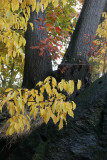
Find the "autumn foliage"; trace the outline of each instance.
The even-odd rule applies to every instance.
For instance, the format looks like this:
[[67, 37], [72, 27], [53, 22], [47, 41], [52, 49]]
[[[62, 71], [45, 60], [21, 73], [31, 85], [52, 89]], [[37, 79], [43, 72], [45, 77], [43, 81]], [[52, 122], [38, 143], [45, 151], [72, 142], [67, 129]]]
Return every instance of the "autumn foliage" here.
[[[46, 125], [51, 117], [55, 125], [58, 121], [59, 123], [59, 129], [63, 129], [63, 121], [65, 121], [67, 125], [67, 123], [66, 118], [67, 114], [72, 117], [74, 117], [74, 112], [72, 112], [76, 109], [76, 105], [74, 101], [66, 101], [67, 97], [61, 91], [65, 92], [70, 95], [74, 92], [74, 82], [73, 80], [69, 80], [68, 82], [62, 79], [61, 82], [57, 83], [56, 79], [53, 77], [48, 77], [43, 81], [38, 82], [35, 87], [39, 87], [38, 89], [34, 89], [30, 90], [26, 89], [19, 89], [15, 90], [11, 88], [9, 88], [5, 90], [5, 94], [2, 95], [0, 102], [0, 107], [1, 113], [4, 105], [5, 105], [11, 117], [7, 121], [8, 124], [9, 122], [9, 126], [7, 130], [6, 135], [11, 135], [15, 133], [19, 134], [19, 132], [23, 132], [25, 130], [29, 130], [30, 128], [30, 123], [32, 114], [34, 119], [35, 119], [38, 113], [41, 117], [42, 117]], [[78, 91], [81, 87], [81, 82], [82, 81], [78, 80], [77, 87]]]

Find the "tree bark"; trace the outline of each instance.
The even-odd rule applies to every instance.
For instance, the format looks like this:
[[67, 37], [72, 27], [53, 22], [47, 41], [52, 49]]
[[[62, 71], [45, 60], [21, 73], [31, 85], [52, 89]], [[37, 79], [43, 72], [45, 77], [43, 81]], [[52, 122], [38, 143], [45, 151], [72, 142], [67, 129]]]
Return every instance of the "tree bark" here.
[[[101, 12], [102, 14], [104, 8], [107, 1], [107, 0], [85, 0], [83, 7], [74, 32], [65, 55], [61, 65], [59, 66], [57, 74], [57, 78], [59, 75], [61, 80], [63, 78], [67, 80], [72, 79], [76, 82], [80, 79], [82, 80], [83, 88], [84, 88], [90, 84], [91, 83], [91, 79], [88, 61], [88, 56], [89, 46], [86, 44], [85, 43], [84, 38], [85, 40], [84, 35], [87, 34], [90, 36], [95, 35], [97, 27], [100, 21], [101, 16]], [[66, 68], [65, 72], [62, 72], [62, 71], [64, 67]]]
[[68, 48], [65, 55], [64, 62], [71, 63], [71, 62], [75, 63], [75, 61], [79, 61], [80, 60], [84, 61], [84, 63], [88, 62], [88, 58], [87, 54], [89, 50], [88, 46], [84, 43], [84, 34], [87, 34], [91, 36], [96, 34], [96, 30], [100, 21], [101, 15], [106, 4], [107, 0], [85, 0], [85, 2], [84, 4], [81, 12], [74, 32], [72, 37]]
[[32, 31], [31, 27], [28, 22], [28, 27], [26, 32], [25, 35], [26, 40], [25, 53], [25, 58], [24, 75], [22, 87], [27, 88], [29, 89], [34, 88], [35, 84], [39, 81], [44, 79], [45, 78], [49, 75], [51, 74], [52, 70], [52, 66], [50, 57], [46, 47], [45, 47], [43, 56], [40, 56], [40, 49], [32, 49], [29, 47], [34, 46], [38, 46], [39, 43], [40, 45], [40, 40], [44, 40], [48, 37], [46, 29], [42, 30], [39, 30], [40, 26], [41, 25], [46, 28], [45, 23], [41, 21], [40, 20], [39, 18], [43, 19], [41, 20], [45, 19], [46, 16], [45, 11], [43, 14], [40, 10], [38, 14], [35, 12], [31, 12], [30, 18], [29, 22], [33, 23], [34, 27], [34, 30]]

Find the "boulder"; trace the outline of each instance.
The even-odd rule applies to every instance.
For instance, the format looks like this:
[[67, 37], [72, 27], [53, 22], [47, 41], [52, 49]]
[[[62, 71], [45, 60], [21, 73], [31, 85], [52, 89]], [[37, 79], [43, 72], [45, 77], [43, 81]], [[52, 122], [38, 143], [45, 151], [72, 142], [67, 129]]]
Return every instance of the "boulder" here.
[[22, 141], [10, 154], [7, 159], [8, 160], [66, 160], [107, 160], [107, 74], [106, 74], [88, 87], [75, 98], [75, 102], [77, 105], [77, 107], [75, 111], [75, 115], [74, 119], [68, 116], [67, 117], [67, 127], [65, 124], [63, 129], [59, 131], [58, 129], [58, 125], [54, 125], [51, 119], [48, 124], [43, 124], [39, 127], [33, 130], [31, 134]]

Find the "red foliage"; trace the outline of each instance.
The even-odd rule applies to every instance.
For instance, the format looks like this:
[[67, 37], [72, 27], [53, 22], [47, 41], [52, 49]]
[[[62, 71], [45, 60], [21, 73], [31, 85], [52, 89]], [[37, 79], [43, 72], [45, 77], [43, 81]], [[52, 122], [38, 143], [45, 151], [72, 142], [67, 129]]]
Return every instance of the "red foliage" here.
[[89, 46], [89, 48], [90, 52], [89, 50], [87, 55], [90, 57], [90, 56], [94, 56], [94, 57], [98, 55], [98, 54], [101, 55], [101, 53], [99, 49], [99, 47], [94, 41], [96, 38], [96, 36], [94, 35], [91, 36], [87, 34], [84, 34], [84, 39], [85, 37], [84, 42], [85, 40], [84, 44], [88, 44]]
[[[45, 19], [37, 18], [39, 19], [34, 21], [38, 22], [42, 22], [43, 24], [43, 25], [39, 25], [39, 26], [38, 30], [42, 30], [44, 32], [41, 34], [45, 35], [46, 33], [45, 31], [47, 26], [48, 30], [48, 38], [41, 40], [40, 41], [37, 46], [32, 46], [29, 48], [34, 49], [39, 49], [40, 51], [39, 55], [42, 56], [43, 56], [44, 50], [45, 49], [47, 48], [48, 52], [52, 54], [52, 59], [54, 59], [54, 60], [58, 58], [60, 58], [61, 54], [61, 51], [60, 51], [62, 47], [62, 44], [61, 46], [60, 41], [64, 40], [62, 41], [66, 40], [65, 39], [63, 35], [62, 31], [60, 27], [57, 27], [53, 25], [56, 20], [57, 17], [56, 16], [54, 12], [53, 12], [47, 16], [50, 16], [52, 21], [51, 22], [53, 23], [48, 24], [47, 22], [46, 27], [44, 27], [44, 22], [46, 21], [46, 17]], [[68, 36], [67, 34], [69, 33], [67, 31], [65, 34]]]

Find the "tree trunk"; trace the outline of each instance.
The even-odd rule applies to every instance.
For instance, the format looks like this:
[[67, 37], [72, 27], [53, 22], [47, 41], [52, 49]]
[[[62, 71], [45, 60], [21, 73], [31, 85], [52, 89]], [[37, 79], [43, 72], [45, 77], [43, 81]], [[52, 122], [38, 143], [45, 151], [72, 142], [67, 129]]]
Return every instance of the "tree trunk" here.
[[25, 53], [25, 58], [24, 75], [22, 87], [27, 88], [29, 89], [34, 88], [35, 84], [39, 81], [44, 79], [45, 78], [49, 75], [51, 74], [52, 70], [52, 66], [50, 57], [46, 47], [45, 47], [43, 56], [40, 56], [40, 49], [32, 49], [29, 47], [33, 46], [37, 46], [39, 45], [41, 40], [45, 40], [48, 36], [47, 34], [47, 30], [45, 29], [41, 30], [37, 29], [40, 28], [40, 24], [41, 25], [46, 28], [45, 23], [40, 20], [39, 18], [43, 19], [41, 20], [45, 19], [46, 16], [45, 11], [43, 14], [40, 10], [38, 14], [35, 12], [31, 12], [30, 18], [29, 22], [32, 22], [34, 26], [34, 30], [32, 31], [31, 27], [28, 22], [28, 27], [26, 32], [25, 35], [26, 40]]
[[[91, 81], [90, 76], [91, 78], [90, 73], [88, 61], [88, 55], [89, 47], [86, 43], [85, 45], [84, 36], [86, 34], [91, 35], [89, 36], [95, 35], [97, 27], [99, 23], [101, 16], [101, 14], [104, 8], [106, 1], [107, 0], [85, 0], [85, 2], [84, 4], [79, 18], [74, 32], [65, 55], [61, 65], [59, 66], [57, 74], [57, 78], [59, 75], [61, 80], [63, 78], [67, 80], [72, 79], [73, 79], [76, 83], [78, 79], [80, 79], [82, 80], [83, 88], [84, 88], [89, 85]], [[65, 71], [66, 72], [62, 72], [64, 67], [66, 68]]]
[[88, 62], [88, 58], [87, 54], [89, 50], [88, 46], [84, 43], [84, 35], [87, 34], [90, 36], [94, 35], [96, 34], [96, 30], [100, 21], [101, 15], [105, 6], [106, 0], [85, 0], [85, 2], [84, 4], [79, 18], [73, 35], [71, 39], [70, 43], [65, 55], [65, 63], [67, 60], [67, 64], [69, 61], [69, 63], [77, 61], [78, 62], [79, 60], [84, 61], [84, 63]]

